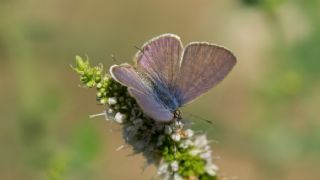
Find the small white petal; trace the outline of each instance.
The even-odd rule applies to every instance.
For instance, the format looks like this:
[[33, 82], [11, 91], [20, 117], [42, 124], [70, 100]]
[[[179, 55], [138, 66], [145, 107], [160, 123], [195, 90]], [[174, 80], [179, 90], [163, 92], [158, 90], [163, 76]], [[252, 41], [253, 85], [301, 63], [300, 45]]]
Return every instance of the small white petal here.
[[211, 159], [211, 151], [206, 151], [208, 152], [201, 153], [200, 156], [202, 159]]
[[182, 139], [181, 138], [180, 134], [176, 133], [175, 133], [171, 135], [171, 137], [174, 141], [178, 142]]
[[171, 127], [166, 125], [165, 128], [165, 134], [171, 134], [173, 131]]
[[194, 135], [194, 131], [190, 129], [186, 129], [188, 130], [185, 130], [185, 132], [188, 138], [192, 137]]
[[191, 140], [187, 139], [183, 141], [180, 145], [181, 148], [185, 149], [193, 145], [193, 142]]
[[171, 175], [172, 174], [167, 173], [162, 176], [163, 178], [163, 180], [172, 180]]
[[119, 112], [117, 112], [115, 116], [115, 118], [114, 118], [117, 123], [123, 123], [126, 119], [126, 115]]
[[101, 104], [105, 104], [107, 102], [106, 98], [102, 98], [100, 101]]
[[117, 103], [117, 99], [115, 97], [112, 97], [108, 98], [108, 103], [109, 105], [113, 105]]
[[104, 78], [103, 76], [103, 81], [105, 81], [109, 80], [109, 77], [105, 76]]
[[162, 163], [159, 167], [157, 173], [160, 175], [167, 173], [168, 168], [168, 164], [166, 163]]
[[184, 141], [186, 142], [185, 143], [189, 146], [193, 146], [194, 145], [193, 141], [192, 141], [188, 139]]
[[183, 180], [183, 179], [179, 174], [175, 173], [173, 177], [173, 180]]
[[201, 150], [199, 149], [192, 149], [190, 152], [191, 155], [194, 156], [195, 156], [201, 153]]
[[196, 138], [194, 143], [196, 147], [197, 146], [199, 148], [203, 148], [208, 145], [208, 143], [207, 139], [205, 135], [200, 135], [202, 136], [199, 136]]
[[205, 167], [205, 170], [209, 175], [214, 176], [217, 174], [218, 168], [215, 164], [209, 163], [207, 163]]
[[210, 151], [210, 147], [211, 146], [207, 145], [203, 148], [205, 151]]
[[178, 120], [177, 122], [176, 120], [174, 126], [178, 128], [178, 129], [182, 129], [183, 127], [183, 123], [182, 122]]
[[170, 165], [171, 165], [172, 172], [173, 171], [175, 172], [179, 170], [179, 165], [177, 161], [173, 161]]
[[106, 111], [106, 115], [105, 113], [106, 116], [106, 120], [114, 120], [115, 115], [115, 111], [111, 108], [108, 108]]
[[178, 146], [184, 149], [188, 148], [188, 145], [184, 142], [183, 142]]
[[107, 109], [107, 113], [114, 113], [114, 110], [112, 108], [108, 108], [110, 109]]
[[101, 88], [102, 87], [102, 83], [98, 83], [96, 86], [97, 88]]

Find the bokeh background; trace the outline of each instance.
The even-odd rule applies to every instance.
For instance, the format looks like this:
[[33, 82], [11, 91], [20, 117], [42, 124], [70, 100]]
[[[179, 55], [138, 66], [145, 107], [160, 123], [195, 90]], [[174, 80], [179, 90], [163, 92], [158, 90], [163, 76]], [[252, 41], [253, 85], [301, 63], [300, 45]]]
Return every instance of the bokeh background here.
[[[102, 112], [104, 108], [95, 104], [95, 90], [80, 88], [78, 76], [73, 72], [69, 65], [74, 63], [75, 55], [89, 56], [92, 64], [102, 63], [107, 67], [114, 63], [109, 55], [114, 54], [119, 62], [130, 62], [136, 51], [135, 45], [139, 46], [152, 37], [168, 32], [178, 34], [185, 44], [191, 41], [209, 41], [225, 46], [234, 51], [238, 59], [238, 63], [232, 72], [221, 84], [183, 110], [185, 117], [195, 121], [194, 129], [206, 132], [213, 141], [212, 147], [222, 174], [229, 178], [237, 177], [243, 180], [320, 180], [320, 49], [320, 1], [316, 0], [301, 1], [297, 0], [201, 0], [194, 1], [178, 0], [90, 0], [0, 0], [0, 175], [0, 179], [10, 180], [75, 179], [127, 179], [136, 180], [153, 178], [157, 168], [151, 166], [144, 169], [144, 161], [141, 155], [131, 155], [130, 148], [120, 151], [114, 150], [125, 142], [121, 138], [119, 126], [108, 123], [102, 118], [89, 119], [87, 115]], [[191, 113], [213, 121], [213, 125], [209, 125], [195, 117], [187, 114]]]

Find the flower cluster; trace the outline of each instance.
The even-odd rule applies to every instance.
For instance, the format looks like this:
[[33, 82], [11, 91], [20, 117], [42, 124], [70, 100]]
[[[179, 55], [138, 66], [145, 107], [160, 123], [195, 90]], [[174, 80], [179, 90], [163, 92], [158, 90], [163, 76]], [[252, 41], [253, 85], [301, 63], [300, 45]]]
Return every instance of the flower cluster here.
[[164, 123], [155, 121], [146, 115], [139, 107], [134, 99], [129, 95], [126, 87], [118, 83], [107, 74], [103, 74], [103, 70], [102, 66], [91, 67], [88, 61], [76, 56], [76, 66], [72, 68], [80, 75], [80, 80], [85, 87], [91, 88], [96, 87], [97, 91], [97, 101], [101, 104], [106, 105], [106, 109], [102, 114], [110, 121], [118, 123], [122, 125], [122, 133], [126, 143], [130, 144], [133, 148], [134, 153], [142, 153], [146, 159], [148, 164], [155, 164], [158, 168], [157, 174], [164, 179], [172, 179], [176, 180], [189, 179], [217, 179], [217, 174], [218, 168], [212, 161], [211, 150], [209, 143], [205, 135], [201, 134], [196, 134], [191, 130], [188, 122], [184, 120], [175, 121]]

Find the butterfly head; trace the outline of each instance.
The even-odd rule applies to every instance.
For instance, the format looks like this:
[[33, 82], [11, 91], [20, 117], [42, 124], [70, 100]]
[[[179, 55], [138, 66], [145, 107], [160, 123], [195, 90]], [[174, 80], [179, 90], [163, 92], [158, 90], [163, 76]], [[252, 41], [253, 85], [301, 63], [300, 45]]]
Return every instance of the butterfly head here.
[[182, 119], [181, 115], [181, 111], [180, 110], [176, 110], [172, 113], [174, 114], [174, 118], [172, 119], [177, 120], [181, 120]]

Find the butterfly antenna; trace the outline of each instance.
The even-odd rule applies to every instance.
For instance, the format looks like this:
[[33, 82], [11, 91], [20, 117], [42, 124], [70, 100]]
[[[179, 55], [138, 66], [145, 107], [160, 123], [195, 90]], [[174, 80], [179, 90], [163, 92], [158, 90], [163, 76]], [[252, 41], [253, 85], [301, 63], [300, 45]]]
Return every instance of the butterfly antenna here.
[[[148, 55], [144, 53], [144, 50], [135, 45], [134, 46], [135, 48], [141, 52], [143, 56], [145, 56], [150, 62], [151, 60], [151, 59]], [[157, 75], [158, 79], [160, 79], [158, 75], [157, 74], [156, 72], [155, 75]], [[153, 67], [151, 68], [153, 69], [157, 69]], [[152, 66], [152, 64], [150, 65]]]
[[145, 54], [144, 50], [135, 45], [134, 47], [142, 53], [144, 57], [145, 56], [150, 62], [150, 57], [146, 54]]
[[209, 124], [213, 124], [213, 122], [200, 116], [190, 113], [186, 112], [187, 115], [188, 113], [188, 115], [197, 119], [199, 119], [203, 121], [204, 121]]
[[138, 46], [134, 45], [134, 49], [135, 48], [140, 51], [140, 52], [144, 54], [144, 53], [143, 49], [139, 48]]

